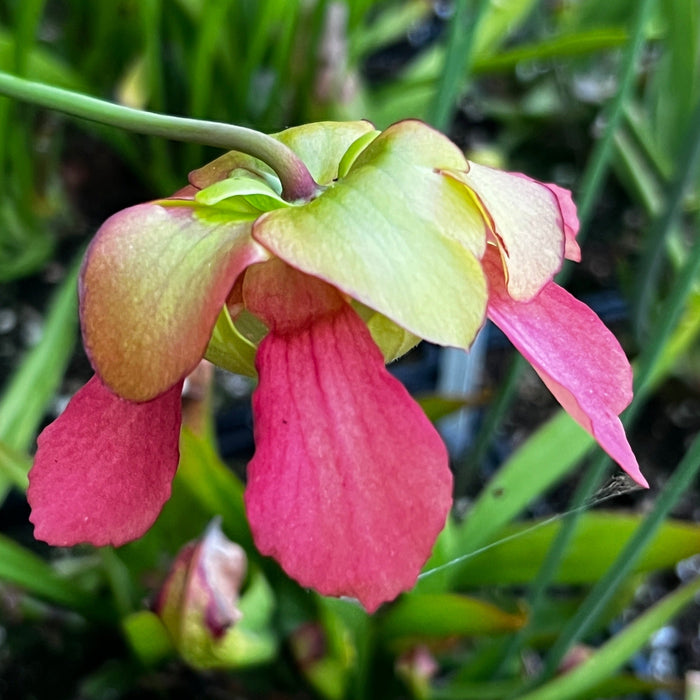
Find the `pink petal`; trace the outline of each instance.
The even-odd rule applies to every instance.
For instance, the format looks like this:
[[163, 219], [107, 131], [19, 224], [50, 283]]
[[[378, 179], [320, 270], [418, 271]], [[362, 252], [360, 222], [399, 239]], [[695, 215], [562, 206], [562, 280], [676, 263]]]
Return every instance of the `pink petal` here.
[[83, 266], [80, 285], [81, 321], [85, 348], [100, 379], [114, 392], [131, 401], [147, 401], [159, 395], [192, 371], [204, 354], [217, 318], [237, 277], [248, 264], [268, 258], [267, 252], [249, 237], [251, 222], [231, 222], [226, 215], [219, 220], [210, 212], [206, 215], [188, 206], [163, 206], [153, 203], [134, 206], [113, 216], [104, 223], [89, 247]]
[[617, 340], [592, 310], [553, 282], [546, 285], [535, 299], [527, 303], [517, 302], [511, 298], [505, 288], [498, 255], [493, 251], [484, 261], [490, 286], [488, 314], [532, 365], [560, 403], [575, 420], [594, 436], [604, 450], [640, 485], [649, 486], [639, 470], [637, 461], [629, 445], [618, 415], [632, 399], [632, 372], [628, 361]]
[[179, 459], [180, 401], [181, 382], [151, 402], [139, 404], [126, 401], [113, 394], [94, 376], [72, 399], [63, 414], [40, 434], [34, 464], [29, 475], [28, 499], [32, 509], [30, 520], [35, 524], [35, 537], [56, 546], [69, 546], [86, 542], [98, 546], [111, 544], [117, 546], [141, 536], [153, 523], [170, 494], [171, 484]]
[[[357, 597], [370, 612], [413, 585], [444, 523], [451, 504], [451, 478], [446, 451], [435, 429], [401, 384], [386, 371], [381, 354], [362, 321], [335, 290], [319, 280], [291, 270], [277, 261], [249, 269], [244, 280], [244, 295], [249, 309], [263, 318], [272, 329], [260, 345], [256, 361], [261, 380], [253, 398], [256, 452], [248, 468], [246, 499], [249, 520], [259, 551], [275, 557], [290, 576], [326, 595]], [[267, 270], [276, 270], [274, 280]]]
[[579, 229], [579, 223], [576, 206], [574, 202], [570, 191], [555, 184], [551, 183], [543, 183], [555, 196], [561, 212], [565, 236], [565, 249], [564, 253], [566, 258], [577, 263], [581, 260], [581, 251], [576, 239]]
[[185, 199], [192, 200], [196, 194], [200, 190], [193, 185], [189, 184], [178, 190], [170, 196], [170, 199]]

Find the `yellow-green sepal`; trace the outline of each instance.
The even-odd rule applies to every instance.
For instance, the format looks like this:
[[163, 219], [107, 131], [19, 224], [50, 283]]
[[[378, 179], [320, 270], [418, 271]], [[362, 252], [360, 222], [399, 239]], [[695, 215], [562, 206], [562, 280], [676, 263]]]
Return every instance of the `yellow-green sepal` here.
[[352, 306], [366, 324], [374, 341], [380, 349], [387, 364], [401, 357], [417, 345], [421, 339], [395, 323], [385, 316], [356, 301]]
[[234, 373], [253, 377], [257, 377], [254, 361], [255, 360], [256, 346], [238, 331], [225, 305], [220, 313], [214, 328], [209, 344], [205, 353], [205, 358], [217, 366]]
[[338, 166], [338, 178], [344, 177], [349, 171], [355, 161], [360, 154], [381, 132], [378, 129], [364, 134], [354, 141], [342, 157]]
[[279, 193], [281, 189], [278, 182], [271, 178], [269, 180], [254, 176], [248, 171], [242, 169], [235, 172], [229, 177], [214, 183], [196, 193], [194, 200], [199, 204], [211, 206], [221, 206], [227, 203], [234, 204], [241, 199], [256, 209], [259, 213], [291, 205], [282, 198]]
[[[348, 296], [383, 314], [410, 333], [442, 345], [468, 348], [485, 318], [488, 291], [481, 260], [486, 248], [486, 227], [482, 216], [463, 186], [441, 172], [468, 168], [466, 160], [457, 147], [439, 133], [418, 121], [396, 123], [370, 141], [355, 157], [346, 175], [326, 188], [318, 197], [301, 205], [267, 212], [253, 223], [252, 237], [273, 254], [293, 267], [330, 283]], [[319, 138], [315, 131], [308, 137]]]

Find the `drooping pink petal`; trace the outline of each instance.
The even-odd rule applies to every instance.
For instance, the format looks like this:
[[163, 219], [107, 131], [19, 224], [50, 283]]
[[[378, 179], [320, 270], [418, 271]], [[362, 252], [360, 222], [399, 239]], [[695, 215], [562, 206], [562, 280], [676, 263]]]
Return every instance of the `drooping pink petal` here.
[[507, 279], [508, 292], [515, 300], [526, 301], [532, 299], [560, 268], [567, 247], [573, 252], [574, 237], [565, 234], [566, 221], [573, 232], [570, 206], [563, 210], [559, 193], [550, 187], [521, 174], [507, 172], [470, 162], [468, 172], [450, 174], [468, 186], [480, 202], [494, 239], [500, 250]]
[[201, 212], [191, 206], [163, 206], [153, 203], [134, 206], [111, 217], [102, 226], [88, 249], [81, 274], [81, 320], [85, 348], [97, 373], [105, 384], [122, 397], [135, 401], [147, 401], [159, 395], [189, 373], [203, 356], [219, 313], [236, 278], [248, 264], [268, 258], [267, 252], [250, 238], [250, 221], [232, 222], [225, 212], [218, 218], [216, 209]]
[[69, 546], [81, 543], [119, 546], [142, 535], [153, 524], [169, 494], [179, 458], [180, 402], [181, 382], [151, 402], [137, 404], [121, 399], [108, 390], [95, 376], [75, 395], [64, 412], [40, 434], [34, 464], [29, 475], [28, 499], [32, 510], [30, 520], [35, 524], [35, 537], [56, 546]]
[[603, 449], [640, 485], [649, 486], [640, 471], [618, 416], [632, 399], [632, 372], [628, 361], [617, 340], [592, 310], [553, 282], [548, 283], [532, 301], [525, 303], [512, 300], [505, 287], [498, 254], [489, 252], [484, 262], [490, 287], [488, 314], [532, 365], [560, 403], [575, 420], [594, 436]]
[[256, 452], [248, 468], [246, 506], [255, 541], [261, 552], [275, 557], [290, 576], [324, 594], [357, 597], [370, 612], [414, 585], [420, 569], [428, 557], [451, 504], [451, 478], [446, 451], [436, 431], [402, 385], [386, 371], [381, 354], [359, 317], [334, 289], [319, 280], [295, 271], [276, 260], [249, 269], [243, 284], [247, 307], [265, 320], [272, 329], [259, 346], [257, 361], [260, 380], [253, 398]]

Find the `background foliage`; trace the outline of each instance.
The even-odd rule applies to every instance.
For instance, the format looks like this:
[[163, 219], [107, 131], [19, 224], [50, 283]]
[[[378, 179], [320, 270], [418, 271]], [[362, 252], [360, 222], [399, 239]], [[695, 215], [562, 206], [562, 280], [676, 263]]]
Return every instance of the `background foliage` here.
[[[243, 453], [230, 458], [219, 431], [220, 456], [213, 447], [212, 428], [185, 429], [174, 495], [149, 535], [124, 549], [50, 551], [32, 540], [23, 495], [35, 437], [90, 372], [78, 346], [75, 286], [80, 253], [102, 219], [122, 207], [179, 189], [189, 171], [217, 155], [216, 151], [116, 131], [0, 98], [0, 491], [0, 696], [9, 697], [104, 698], [308, 696], [335, 698], [498, 698], [695, 697], [683, 674], [700, 663], [697, 638], [700, 541], [697, 479], [700, 418], [700, 264], [698, 155], [700, 150], [700, 5], [694, 0], [475, 0], [435, 1], [131, 0], [79, 1], [7, 0], [0, 5], [0, 70], [145, 109], [236, 123], [269, 132], [311, 120], [368, 118], [380, 128], [413, 115], [444, 130], [474, 158], [572, 188], [579, 206], [584, 263], [561, 273], [571, 289], [604, 316], [634, 361], [637, 395], [625, 418], [651, 491], [629, 494], [584, 432], [557, 408], [497, 335], [487, 330], [485, 357], [456, 396], [433, 392], [423, 405], [435, 420], [473, 403], [480, 386], [491, 392], [488, 402], [470, 415], [474, 432], [454, 450], [458, 504], [416, 589], [370, 618], [350, 601], [325, 599], [300, 589], [253, 549], [241, 501]], [[246, 548], [252, 567], [243, 597], [248, 613], [222, 671], [192, 671], [148, 608], [178, 548], [201, 533], [215, 514], [221, 514], [225, 533]], [[424, 375], [435, 370], [425, 349], [396, 368], [409, 381], [415, 364]], [[229, 381], [213, 403], [228, 412], [247, 387]]]

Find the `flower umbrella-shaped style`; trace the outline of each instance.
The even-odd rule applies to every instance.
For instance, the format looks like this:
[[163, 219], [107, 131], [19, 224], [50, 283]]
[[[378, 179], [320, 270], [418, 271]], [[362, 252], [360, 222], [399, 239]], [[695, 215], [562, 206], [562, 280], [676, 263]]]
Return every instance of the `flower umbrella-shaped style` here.
[[370, 612], [413, 585], [447, 516], [452, 483], [446, 450], [426, 416], [384, 366], [423, 338], [442, 345], [468, 348], [488, 313], [530, 361], [564, 407], [637, 482], [645, 484], [617, 416], [631, 398], [631, 370], [623, 352], [593, 312], [551, 281], [565, 256], [578, 260], [576, 211], [566, 190], [470, 163], [449, 140], [420, 122], [405, 120], [379, 133], [368, 122], [315, 124], [288, 130], [275, 136], [299, 156], [319, 185], [313, 197], [293, 202], [282, 200], [279, 181], [268, 167], [253, 157], [233, 151], [192, 174], [189, 186], [171, 198], [136, 206], [114, 215], [101, 228], [87, 252], [79, 284], [84, 344], [97, 374], [71, 401], [65, 412], [40, 435], [28, 493], [36, 536], [53, 544], [122, 544], [146, 532], [167, 499], [177, 465], [181, 382], [203, 356], [226, 368], [260, 377], [253, 398], [256, 451], [247, 471], [246, 508], [259, 551], [275, 557], [292, 578], [325, 594], [356, 596]]

